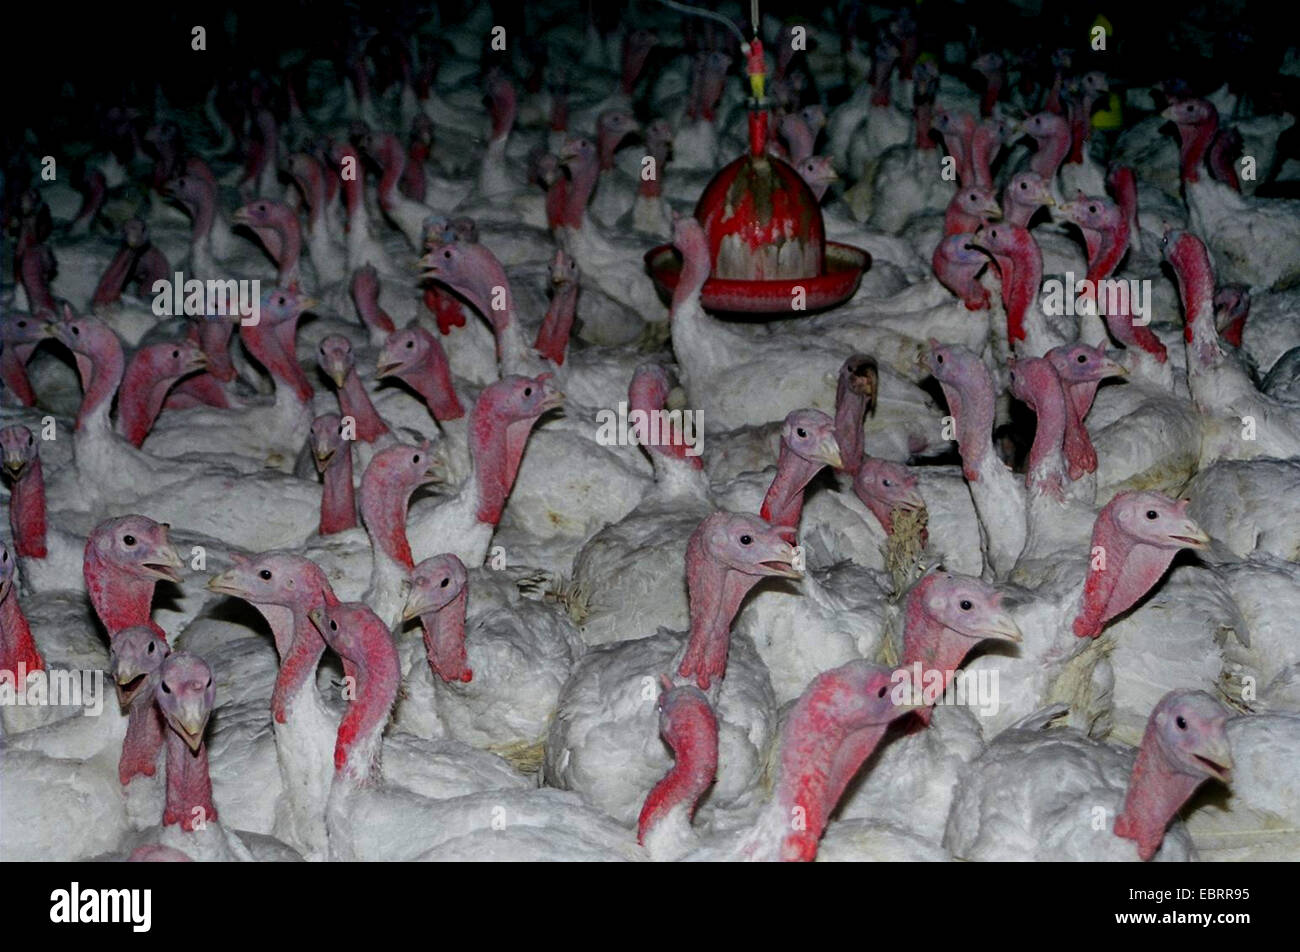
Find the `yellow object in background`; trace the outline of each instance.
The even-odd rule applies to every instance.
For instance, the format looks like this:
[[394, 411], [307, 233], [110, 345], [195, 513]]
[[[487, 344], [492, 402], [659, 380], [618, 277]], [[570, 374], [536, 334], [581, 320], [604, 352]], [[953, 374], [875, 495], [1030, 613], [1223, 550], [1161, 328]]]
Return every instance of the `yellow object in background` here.
[[1092, 117], [1092, 127], [1099, 130], [1113, 130], [1120, 129], [1123, 124], [1123, 115], [1122, 100], [1116, 92], [1110, 92], [1106, 107], [1095, 112]]
[[1099, 14], [1092, 24], [1093, 28], [1100, 26], [1108, 38], [1113, 35], [1113, 28], [1109, 20], [1103, 15]]

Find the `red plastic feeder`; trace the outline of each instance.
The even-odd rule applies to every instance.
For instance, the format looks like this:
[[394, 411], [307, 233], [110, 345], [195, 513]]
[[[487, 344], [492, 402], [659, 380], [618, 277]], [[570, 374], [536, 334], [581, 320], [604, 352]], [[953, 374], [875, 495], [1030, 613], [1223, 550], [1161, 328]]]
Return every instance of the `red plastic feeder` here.
[[[871, 260], [866, 250], [826, 240], [821, 210], [811, 190], [791, 165], [766, 152], [768, 112], [756, 106], [749, 112], [750, 152], [724, 167], [705, 188], [693, 213], [702, 225], [710, 247], [713, 271], [701, 290], [702, 305], [709, 310], [755, 314], [788, 314], [816, 311], [835, 306], [852, 296]], [[661, 294], [669, 299], [680, 278], [681, 256], [671, 244], [663, 244], [645, 253], [646, 265]], [[750, 76], [755, 77], [755, 58], [761, 64], [761, 47], [756, 39], [752, 44]], [[757, 94], [762, 89], [760, 64], [755, 86]]]

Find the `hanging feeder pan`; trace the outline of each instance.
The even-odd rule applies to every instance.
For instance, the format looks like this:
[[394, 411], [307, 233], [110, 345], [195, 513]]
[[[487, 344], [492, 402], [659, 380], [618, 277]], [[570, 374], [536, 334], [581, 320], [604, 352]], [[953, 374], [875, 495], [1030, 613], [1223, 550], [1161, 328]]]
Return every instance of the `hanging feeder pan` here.
[[[863, 275], [871, 266], [871, 255], [862, 249], [838, 242], [826, 241], [824, 273], [811, 278], [776, 280], [751, 280], [711, 278], [705, 282], [701, 294], [701, 305], [708, 310], [746, 314], [776, 314], [799, 315], [827, 309], [847, 301], [856, 291]], [[679, 281], [682, 264], [681, 255], [671, 243], [652, 248], [644, 256], [649, 272], [665, 303], [669, 303]], [[800, 286], [804, 288], [806, 310], [794, 311], [795, 289]]]
[[[701, 194], [694, 213], [704, 230], [711, 257], [711, 276], [702, 287], [702, 306], [711, 310], [745, 314], [801, 314], [833, 307], [852, 297], [872, 259], [863, 249], [825, 239], [823, 215], [816, 197], [797, 171], [783, 160], [766, 152], [768, 111], [755, 107], [749, 114], [750, 150], [718, 171]], [[680, 277], [681, 257], [671, 243], [652, 248], [645, 256], [647, 267], [661, 294], [670, 299]]]

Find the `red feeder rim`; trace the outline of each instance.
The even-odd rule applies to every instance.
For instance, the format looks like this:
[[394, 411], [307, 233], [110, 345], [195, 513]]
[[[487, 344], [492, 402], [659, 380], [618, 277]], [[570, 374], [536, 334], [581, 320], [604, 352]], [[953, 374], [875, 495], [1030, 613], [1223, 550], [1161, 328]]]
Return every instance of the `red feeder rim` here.
[[[794, 314], [834, 307], [852, 296], [872, 259], [863, 249], [826, 240], [822, 213], [814, 194], [792, 166], [767, 152], [768, 112], [756, 101], [749, 112], [749, 153], [734, 160], [717, 173], [702, 192], [694, 213], [703, 227], [711, 254], [711, 276], [702, 288], [702, 305], [708, 309], [753, 314]], [[668, 300], [680, 277], [681, 257], [670, 243], [652, 249], [644, 255], [647, 267], [661, 294]], [[756, 93], [761, 94], [763, 76], [760, 43], [752, 42], [748, 71]]]

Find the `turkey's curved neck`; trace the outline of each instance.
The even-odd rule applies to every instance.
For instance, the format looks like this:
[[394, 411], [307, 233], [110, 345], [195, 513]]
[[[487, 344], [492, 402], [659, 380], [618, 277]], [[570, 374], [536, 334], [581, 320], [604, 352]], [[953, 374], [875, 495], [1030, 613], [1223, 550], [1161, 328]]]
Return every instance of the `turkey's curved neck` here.
[[1030, 490], [1062, 501], [1065, 477], [1064, 444], [1067, 422], [1067, 410], [1064, 395], [1060, 383], [1037, 388], [1032, 405], [1037, 417], [1035, 436], [1027, 462], [1027, 483]]
[[42, 464], [39, 457], [34, 457], [26, 465], [21, 477], [13, 484], [10, 499], [10, 521], [17, 553], [21, 557], [42, 558], [46, 557], [46, 502]]
[[212, 801], [212, 788], [209, 770], [206, 742], [201, 742], [197, 751], [192, 751], [174, 730], [167, 729], [165, 742], [166, 756], [166, 804], [164, 814], [164, 825], [179, 822], [185, 831], [192, 832], [216, 821], [219, 816]]
[[357, 518], [354, 492], [352, 452], [349, 445], [344, 441], [336, 450], [336, 455], [324, 473], [320, 523], [319, 530], [321, 535], [334, 534], [357, 526]]
[[1070, 139], [1068, 126], [1063, 126], [1062, 131], [1036, 139], [1038, 149], [1031, 158], [1029, 165], [1030, 170], [1040, 176], [1044, 182], [1051, 184], [1054, 180], [1057, 171], [1063, 162], [1070, 148]]
[[44, 662], [31, 634], [29, 623], [19, 603], [17, 595], [12, 586], [0, 603], [0, 671], [11, 672], [17, 683], [21, 681], [18, 671], [18, 664], [25, 664], [27, 672], [43, 670]]
[[96, 550], [88, 550], [85, 555], [84, 572], [88, 594], [97, 615], [107, 630], [110, 638], [125, 628], [142, 625], [150, 628], [165, 639], [165, 632], [151, 619], [151, 608], [156, 582], [150, 578], [141, 578], [107, 561]]
[[356, 438], [365, 442], [372, 442], [391, 431], [377, 411], [356, 369], [352, 366], [345, 377], [343, 385], [338, 391], [338, 398], [342, 415], [352, 417], [356, 423]]
[[1182, 773], [1174, 769], [1159, 749], [1154, 721], [1149, 721], [1130, 779], [1123, 808], [1116, 818], [1115, 834], [1136, 841], [1141, 859], [1148, 860], [1157, 852], [1163, 840], [1166, 828], [1181, 807], [1206, 778]]
[[427, 660], [433, 674], [446, 682], [468, 682], [472, 680], [472, 672], [468, 666], [465, 642], [466, 611], [468, 592], [463, 589], [453, 600], [435, 612], [420, 615]]
[[539, 353], [559, 366], [563, 366], [576, 310], [578, 287], [576, 282], [567, 282], [556, 287], [534, 344], [534, 349]]
[[121, 345], [114, 336], [111, 340], [105, 337], [106, 343], [93, 358], [76, 352], [75, 357], [82, 381], [84, 394], [75, 426], [78, 431], [95, 427], [111, 431], [110, 411], [113, 399], [122, 381], [124, 373], [124, 357]]
[[1043, 265], [1041, 251], [1035, 246], [1020, 248], [1010, 255], [998, 254], [996, 258], [1002, 273], [1002, 297], [1007, 318], [1008, 336], [1013, 345], [1026, 340], [1031, 323], [1036, 325], [1040, 323], [1036, 308], [1038, 291], [1041, 283]]
[[1193, 183], [1200, 180], [1200, 168], [1210, 144], [1218, 129], [1218, 118], [1216, 114], [1193, 126], [1183, 125], [1178, 126], [1180, 136], [1180, 171], [1184, 183]]
[[643, 804], [638, 820], [638, 843], [644, 844], [665, 832], [662, 828], [672, 826], [689, 828], [699, 800], [713, 782], [718, 768], [718, 741], [716, 719], [696, 718], [686, 728], [675, 733], [670, 742], [674, 758], [673, 767], [651, 790]]
[[954, 420], [955, 433], [966, 479], [973, 482], [979, 480], [988, 465], [1002, 465], [993, 447], [992, 438], [996, 401], [991, 380], [985, 370], [976, 379], [959, 386], [941, 381], [941, 386]]
[[731, 634], [731, 625], [745, 596], [761, 579], [719, 564], [703, 551], [703, 543], [693, 537], [688, 545], [686, 561], [687, 566], [690, 637], [678, 674], [682, 677], [694, 677], [702, 690], [707, 690], [714, 676], [720, 678], [725, 674]]
[[776, 473], [762, 502], [760, 516], [773, 525], [797, 529], [802, 510], [804, 490], [825, 464], [804, 459], [783, 443], [779, 455]]
[[400, 664], [392, 638], [385, 635], [383, 639], [368, 641], [361, 656], [346, 659], [348, 674], [355, 679], [355, 697], [340, 722], [335, 749], [336, 777], [346, 779], [355, 785], [365, 783], [377, 772], [383, 734], [400, 685]]
[[1089, 555], [1089, 568], [1081, 597], [1079, 611], [1073, 623], [1074, 633], [1081, 637], [1099, 637], [1106, 623], [1139, 601], [1161, 578], [1175, 557], [1177, 550], [1138, 543], [1114, 526], [1109, 509], [1103, 509], [1094, 526]]
[[435, 419], [441, 422], [462, 418], [466, 412], [456, 394], [447, 357], [437, 340], [430, 337], [430, 345], [426, 354], [411, 371], [400, 377], [421, 395]]

